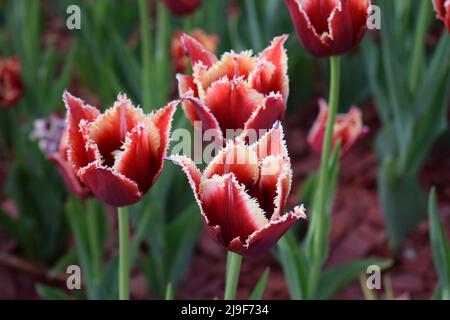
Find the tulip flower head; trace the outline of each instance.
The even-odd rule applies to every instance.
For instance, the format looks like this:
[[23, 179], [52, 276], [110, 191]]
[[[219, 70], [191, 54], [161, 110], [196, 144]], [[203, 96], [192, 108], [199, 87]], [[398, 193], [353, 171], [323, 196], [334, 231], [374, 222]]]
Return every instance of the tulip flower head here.
[[433, 5], [436, 13], [436, 17], [440, 20], [443, 21], [449, 33], [450, 33], [450, 0], [433, 0]]
[[[171, 50], [172, 59], [175, 71], [178, 73], [184, 73], [189, 65], [189, 59], [186, 54], [181, 38], [182, 38], [183, 34], [182, 32], [175, 32], [172, 37]], [[196, 40], [207, 50], [213, 53], [217, 52], [216, 51], [219, 40], [219, 36], [215, 34], [206, 34], [203, 30], [199, 29], [194, 29], [189, 35]]]
[[298, 37], [306, 50], [312, 55], [318, 57], [325, 57], [344, 54], [350, 51], [360, 43], [367, 29], [367, 22], [369, 14], [370, 0], [285, 0], [289, 10]]
[[208, 129], [216, 130], [221, 137], [225, 137], [227, 130], [270, 130], [275, 122], [283, 119], [289, 91], [289, 81], [287, 73], [287, 56], [284, 46], [287, 36], [276, 37], [268, 48], [263, 51], [257, 56], [253, 56], [251, 51], [236, 53], [232, 51], [224, 53], [220, 60], [210, 51], [193, 38], [185, 34], [181, 38], [186, 51], [190, 57], [193, 67], [193, 76], [178, 75], [179, 93], [184, 101], [183, 106], [186, 115], [191, 122], [201, 121], [203, 132]]
[[0, 59], [0, 107], [12, 107], [16, 105], [19, 101], [23, 93], [23, 86], [20, 73], [20, 60], [16, 57], [5, 59]]
[[136, 203], [150, 188], [155, 182], [162, 170], [165, 156], [168, 147], [172, 119], [178, 102], [171, 102], [165, 107], [149, 115], [145, 115], [141, 109], [133, 106], [131, 102], [125, 95], [119, 94], [114, 106], [102, 114], [94, 107], [88, 105], [65, 91], [64, 98], [67, 109], [66, 125], [67, 129], [62, 149], [67, 148], [63, 153], [82, 183], [91, 190], [96, 197], [110, 205], [120, 207]]
[[184, 156], [172, 156], [171, 160], [182, 168], [187, 176], [201, 211], [205, 223], [213, 237], [216, 241], [230, 251], [246, 256], [257, 255], [268, 251], [291, 226], [300, 218], [306, 218], [303, 206], [298, 206], [291, 212], [283, 214], [285, 205], [291, 186], [292, 172], [289, 158], [285, 144], [281, 125], [277, 124], [257, 142], [249, 146], [239, 139], [229, 140], [227, 144], [210, 163], [203, 173], [199, 171], [192, 160]]
[[[368, 132], [368, 127], [363, 125], [361, 111], [354, 105], [347, 114], [337, 115], [333, 130], [332, 141], [332, 146], [334, 147], [338, 141], [341, 141], [341, 155], [344, 155], [356, 141]], [[326, 101], [323, 99], [319, 99], [319, 114], [308, 136], [307, 140], [312, 150], [318, 154], [322, 153], [322, 147], [326, 129], [326, 125], [328, 117], [328, 107]]]
[[192, 13], [198, 9], [202, 4], [202, 0], [163, 0], [164, 3], [173, 15], [181, 16], [188, 15]]

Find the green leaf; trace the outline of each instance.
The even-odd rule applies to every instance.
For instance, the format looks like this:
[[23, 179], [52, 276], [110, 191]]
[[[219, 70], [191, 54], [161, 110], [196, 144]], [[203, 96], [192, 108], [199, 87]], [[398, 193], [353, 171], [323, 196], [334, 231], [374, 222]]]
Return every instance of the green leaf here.
[[264, 272], [253, 290], [249, 298], [249, 300], [262, 300], [262, 299], [267, 283], [270, 273], [270, 268], [266, 268]]
[[387, 226], [390, 247], [395, 249], [412, 229], [426, 216], [426, 202], [420, 186], [416, 179], [416, 176], [401, 175], [396, 171], [394, 159], [390, 157], [385, 157], [383, 164], [379, 171], [378, 178], [379, 192], [382, 210]]
[[288, 287], [291, 299], [298, 300], [307, 298], [307, 291], [308, 268], [306, 260], [301, 251], [292, 232], [288, 232], [284, 237], [279, 240], [277, 244], [278, 252], [278, 258], [280, 261], [283, 268], [284, 275], [286, 279], [286, 283]]
[[368, 259], [364, 260], [357, 260], [331, 267], [323, 271], [320, 280], [318, 289], [315, 299], [329, 299], [340, 290], [357, 279], [361, 273], [366, 272], [367, 267], [371, 265], [378, 265], [382, 271], [391, 266], [391, 262], [387, 260], [373, 259]]
[[172, 283], [169, 282], [166, 289], [165, 300], [173, 300], [174, 298], [174, 293]]
[[439, 285], [442, 299], [450, 299], [450, 246], [446, 236], [445, 230], [438, 212], [436, 196], [436, 192], [433, 187], [429, 197], [428, 209], [430, 228], [430, 240], [434, 264], [439, 278]]
[[72, 300], [73, 298], [66, 293], [61, 290], [50, 287], [43, 284], [36, 284], [36, 289], [38, 293], [43, 299], [50, 300]]

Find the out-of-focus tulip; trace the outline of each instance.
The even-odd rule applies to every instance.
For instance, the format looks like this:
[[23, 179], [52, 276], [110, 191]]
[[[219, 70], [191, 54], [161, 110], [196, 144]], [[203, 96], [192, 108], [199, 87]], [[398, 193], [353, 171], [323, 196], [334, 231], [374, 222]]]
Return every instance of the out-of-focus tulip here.
[[312, 55], [318, 57], [322, 57], [340, 55], [350, 51], [360, 43], [367, 29], [368, 9], [371, 4], [371, 0], [285, 0], [291, 15], [294, 26], [298, 36], [305, 49]]
[[81, 198], [85, 198], [93, 194], [90, 191], [80, 180], [68, 160], [68, 156], [67, 154], [68, 148], [66, 136], [67, 132], [64, 118], [55, 114], [47, 118], [39, 119], [34, 122], [34, 127], [29, 138], [38, 141], [39, 147], [45, 156], [56, 164], [61, 175], [70, 191]]
[[20, 60], [16, 57], [5, 59], [0, 59], [0, 107], [12, 107], [16, 105], [19, 101], [22, 96], [23, 92], [23, 86], [20, 73]]
[[[172, 39], [171, 48], [171, 52], [174, 68], [176, 73], [185, 73], [189, 64], [189, 59], [187, 55], [181, 39], [183, 32], [174, 32]], [[194, 29], [189, 35], [196, 40], [207, 50], [213, 53], [216, 53], [219, 40], [219, 36], [215, 34], [206, 34], [203, 30], [199, 29]]]
[[251, 51], [236, 53], [232, 51], [224, 53], [220, 60], [211, 52], [190, 36], [183, 34], [182, 41], [185, 49], [191, 59], [193, 67], [193, 76], [178, 75], [179, 93], [184, 100], [183, 107], [188, 118], [191, 122], [202, 121], [203, 131], [210, 129], [218, 130], [220, 136], [225, 137], [227, 129], [258, 130], [262, 129], [269, 130], [275, 122], [283, 119], [289, 91], [289, 81], [287, 73], [287, 55], [283, 45], [287, 39], [286, 35], [274, 38], [270, 46], [263, 51], [257, 56], [253, 56]]
[[449, 33], [450, 31], [450, 0], [433, 0], [434, 9], [435, 9], [437, 18], [443, 21]]
[[197, 168], [191, 159], [184, 156], [172, 156], [171, 160], [182, 168], [187, 176], [201, 211], [205, 223], [213, 237], [217, 242], [229, 250], [245, 256], [257, 255], [268, 251], [291, 226], [300, 218], [306, 218], [303, 206], [298, 206], [291, 212], [284, 214], [284, 209], [291, 185], [292, 173], [290, 161], [284, 141], [282, 127], [278, 123], [255, 144], [249, 146], [239, 139], [235, 140], [229, 140], [225, 148], [221, 150], [202, 173]]
[[149, 115], [145, 115], [140, 108], [135, 108], [125, 95], [119, 94], [116, 103], [102, 114], [94, 107], [88, 105], [65, 91], [64, 98], [67, 109], [67, 133], [63, 142], [68, 161], [80, 179], [92, 192], [96, 197], [108, 204], [119, 207], [136, 203], [147, 192], [157, 179], [162, 170], [170, 138], [171, 123], [178, 101], [172, 102], [165, 107]]
[[[333, 130], [332, 141], [333, 148], [337, 142], [341, 140], [341, 155], [344, 155], [357, 140], [368, 132], [368, 127], [363, 125], [361, 111], [354, 105], [347, 114], [343, 114], [337, 115]], [[313, 151], [319, 154], [321, 153], [326, 129], [326, 125], [328, 117], [328, 107], [326, 101], [320, 98], [319, 103], [320, 112], [308, 136], [308, 143]]]
[[184, 15], [188, 15], [192, 13], [198, 9], [202, 4], [202, 0], [163, 0], [163, 1], [166, 6], [171, 12], [174, 15], [182, 16]]

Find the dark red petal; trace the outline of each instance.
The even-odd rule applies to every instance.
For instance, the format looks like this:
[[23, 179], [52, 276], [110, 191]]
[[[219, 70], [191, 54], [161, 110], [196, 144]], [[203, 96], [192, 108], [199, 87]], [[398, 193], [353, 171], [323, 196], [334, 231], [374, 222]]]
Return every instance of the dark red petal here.
[[99, 164], [94, 162], [86, 167], [81, 169], [79, 173], [82, 182], [89, 187], [89, 188], [97, 198], [110, 205], [120, 207], [133, 204], [139, 201], [143, 194], [139, 190], [138, 185], [133, 181], [109, 168], [100, 166]]
[[260, 130], [270, 130], [277, 121], [283, 120], [285, 111], [285, 101], [281, 95], [282, 94], [275, 94], [271, 93], [265, 98], [265, 102], [255, 110], [246, 123], [244, 127], [245, 131], [254, 130], [255, 129], [259, 136]]
[[183, 105], [186, 116], [197, 129], [197, 122], [201, 125], [201, 130], [203, 133], [208, 130], [214, 131], [214, 135], [217, 139], [216, 143], [219, 145], [223, 145], [223, 133], [217, 120], [205, 104], [198, 99], [192, 96], [185, 96], [181, 97], [182, 101], [189, 102], [191, 103]]
[[206, 91], [205, 103], [218, 122], [222, 130], [226, 134], [226, 129], [244, 129], [244, 125], [253, 113], [264, 101], [264, 96], [248, 86], [248, 84], [240, 78], [232, 80], [224, 79], [214, 82], [210, 88]]
[[[327, 16], [324, 20], [323, 18], [329, 10], [329, 4], [332, 2], [326, 1], [321, 10], [315, 9], [311, 6], [316, 6], [318, 2], [315, 0], [285, 0], [290, 12], [291, 17], [297, 34], [305, 49], [311, 54], [318, 57], [330, 56], [332, 53], [327, 43], [323, 40], [322, 35], [323, 30], [328, 30], [328, 28], [324, 29], [327, 23]], [[315, 11], [310, 18], [309, 14], [306, 10]]]
[[276, 243], [289, 229], [298, 219], [306, 219], [303, 207], [296, 207], [293, 212], [290, 212], [275, 220], [269, 221], [271, 222], [253, 233], [244, 241], [240, 239], [233, 239], [230, 243], [228, 249], [239, 254], [246, 256], [256, 256], [268, 252]]
[[60, 173], [63, 178], [66, 185], [72, 193], [79, 197], [83, 199], [87, 197], [91, 194], [90, 190], [83, 185], [78, 177], [74, 171], [71, 164], [67, 161], [62, 158], [61, 154], [55, 152], [49, 159], [54, 162], [57, 166]]
[[243, 142], [237, 143], [230, 141], [210, 163], [204, 172], [204, 178], [210, 178], [216, 175], [222, 176], [229, 173], [233, 173], [239, 183], [243, 184], [248, 188], [252, 187], [258, 180], [259, 176], [258, 158], [255, 151], [246, 146]]
[[221, 236], [226, 244], [239, 236], [243, 242], [253, 233], [257, 230], [265, 226], [268, 222], [258, 204], [245, 192], [244, 187], [239, 185], [233, 174], [228, 174], [224, 176], [215, 176], [210, 179], [206, 179], [202, 182], [201, 189], [201, 199], [202, 207], [208, 222], [208, 226], [220, 226]]
[[328, 37], [324, 40], [327, 41], [333, 53], [336, 55], [342, 54], [348, 52], [359, 44], [363, 37], [367, 28], [368, 8], [370, 4], [370, 0], [349, 0], [345, 1], [341, 1], [339, 7], [333, 13], [329, 22], [330, 26], [331, 37]]
[[262, 160], [269, 156], [284, 156], [288, 159], [288, 154], [284, 137], [283, 129], [280, 123], [278, 122], [274, 124], [272, 129], [263, 136], [255, 143], [250, 147], [257, 152], [258, 159]]
[[284, 45], [288, 38], [288, 35], [282, 35], [284, 36], [275, 37], [272, 41], [271, 45], [267, 48], [260, 54], [260, 58], [264, 59], [269, 62], [275, 66], [275, 70], [271, 77], [270, 83], [259, 88], [255, 86], [255, 89], [267, 95], [271, 92], [280, 92], [284, 99], [284, 101], [287, 101], [289, 92], [289, 80], [287, 72], [288, 71], [287, 58], [287, 54]]
[[184, 47], [184, 49], [191, 59], [193, 65], [194, 65], [200, 62], [205, 66], [210, 67], [217, 62], [217, 58], [216, 58], [215, 54], [207, 50], [202, 44], [192, 37], [184, 33], [181, 38], [182, 43]]
[[67, 129], [67, 137], [64, 139], [68, 139], [68, 155], [69, 159], [76, 173], [80, 168], [85, 166], [94, 160], [90, 157], [86, 151], [86, 140], [80, 130], [80, 123], [83, 121], [87, 123], [93, 122], [100, 114], [96, 108], [85, 104], [82, 100], [71, 95], [69, 92], [65, 91], [63, 97], [64, 102], [67, 109], [66, 125]]
[[[129, 99], [124, 95], [119, 94], [116, 102], [113, 107], [107, 110], [93, 122], [90, 124], [89, 131], [89, 136], [92, 141], [98, 145], [98, 148], [107, 166], [112, 167], [115, 161], [115, 154], [119, 152], [126, 139], [127, 132], [132, 130], [138, 123], [142, 123], [146, 121], [146, 117], [143, 113], [141, 109], [134, 107]], [[159, 146], [154, 146], [155, 150]]]

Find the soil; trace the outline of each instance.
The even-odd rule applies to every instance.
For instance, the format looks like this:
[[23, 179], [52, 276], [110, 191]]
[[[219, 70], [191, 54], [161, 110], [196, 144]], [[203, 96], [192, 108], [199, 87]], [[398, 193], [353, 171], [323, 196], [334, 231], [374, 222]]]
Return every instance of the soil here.
[[[429, 245], [428, 225], [425, 220], [410, 235], [393, 258], [388, 249], [385, 227], [379, 205], [376, 182], [377, 160], [371, 148], [379, 126], [374, 106], [370, 104], [363, 108], [364, 122], [371, 127], [370, 134], [357, 142], [341, 161], [341, 171], [332, 214], [332, 225], [330, 237], [330, 253], [327, 266], [363, 257], [392, 258], [393, 266], [382, 274], [391, 281], [395, 297], [405, 299], [430, 299], [437, 281]], [[196, 248], [189, 270], [177, 293], [178, 299], [219, 299], [223, 296], [226, 252], [218, 246], [203, 232]], [[295, 179], [289, 201], [291, 207], [298, 203], [298, 192], [308, 174], [318, 167], [319, 158], [310, 151], [306, 143], [306, 137], [317, 113], [317, 105], [311, 104], [290, 115], [285, 123], [288, 147], [292, 160]], [[245, 300], [266, 268], [270, 267], [270, 276], [264, 296], [265, 299], [289, 299], [289, 295], [280, 266], [269, 254], [260, 258], [244, 259], [237, 297]], [[438, 188], [439, 206], [445, 222], [446, 230], [450, 231], [450, 185], [445, 182], [450, 181], [450, 162], [441, 159], [450, 159], [450, 150], [438, 144], [424, 166], [419, 178], [426, 189], [435, 184]], [[19, 270], [0, 263], [0, 299], [31, 299], [38, 298], [34, 288], [34, 283], [43, 279], [39, 275]], [[148, 291], [145, 278], [142, 274], [136, 274], [131, 281], [133, 298], [145, 299], [151, 296]], [[356, 281], [336, 295], [335, 299], [364, 299], [359, 282]], [[0, 230], [0, 253], [4, 252], [12, 254], [17, 253], [17, 244], [12, 240], [7, 238]], [[384, 288], [377, 292], [378, 298], [383, 298]]]

